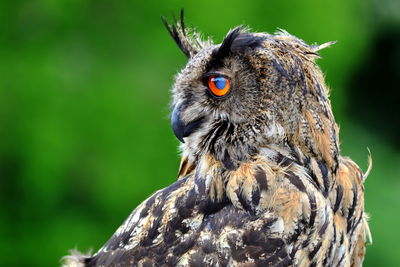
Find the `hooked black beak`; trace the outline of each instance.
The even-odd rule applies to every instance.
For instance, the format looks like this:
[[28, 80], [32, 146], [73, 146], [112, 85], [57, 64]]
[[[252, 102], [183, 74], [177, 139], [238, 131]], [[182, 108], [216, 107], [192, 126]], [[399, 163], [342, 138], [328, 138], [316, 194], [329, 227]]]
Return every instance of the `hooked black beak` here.
[[176, 105], [172, 113], [171, 120], [173, 130], [175, 135], [180, 142], [185, 143], [183, 138], [188, 136], [192, 133], [199, 128], [204, 121], [204, 116], [200, 118], [186, 124], [183, 122], [180, 115], [181, 111], [181, 105]]

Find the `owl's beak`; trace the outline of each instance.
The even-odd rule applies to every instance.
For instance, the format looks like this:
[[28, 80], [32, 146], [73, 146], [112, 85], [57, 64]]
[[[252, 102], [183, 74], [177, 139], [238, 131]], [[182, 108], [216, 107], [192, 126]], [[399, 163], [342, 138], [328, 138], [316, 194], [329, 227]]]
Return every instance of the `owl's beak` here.
[[173, 130], [175, 135], [180, 142], [185, 143], [184, 139], [183, 138], [188, 136], [200, 127], [204, 120], [204, 116], [197, 119], [186, 124], [182, 121], [181, 116], [181, 105], [176, 105], [172, 113], [171, 120]]

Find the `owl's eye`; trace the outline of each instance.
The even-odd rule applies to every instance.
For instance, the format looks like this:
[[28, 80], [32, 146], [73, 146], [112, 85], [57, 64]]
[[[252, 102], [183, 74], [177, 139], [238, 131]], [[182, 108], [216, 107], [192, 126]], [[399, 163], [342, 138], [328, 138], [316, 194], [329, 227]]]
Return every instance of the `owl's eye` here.
[[209, 76], [208, 79], [208, 87], [212, 94], [218, 97], [220, 97], [224, 96], [229, 92], [230, 88], [230, 80], [223, 76]]

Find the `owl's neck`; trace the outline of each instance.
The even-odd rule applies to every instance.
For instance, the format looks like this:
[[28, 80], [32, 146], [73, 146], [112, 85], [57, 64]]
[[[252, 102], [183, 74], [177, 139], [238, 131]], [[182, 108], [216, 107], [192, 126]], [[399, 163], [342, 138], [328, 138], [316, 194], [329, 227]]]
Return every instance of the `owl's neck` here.
[[188, 157], [183, 157], [180, 172], [180, 177], [190, 174], [205, 182], [206, 187], [206, 191], [211, 200], [217, 202], [222, 201], [227, 198], [235, 205], [256, 213], [265, 208], [259, 198], [269, 199], [284, 183], [286, 179], [289, 181], [294, 177], [299, 180], [299, 184], [307, 184], [312, 183], [323, 195], [327, 195], [330, 189], [333, 184], [334, 174], [322, 160], [304, 154], [300, 148], [286, 145], [269, 145], [259, 149], [258, 153], [251, 157], [249, 160], [238, 163], [238, 167], [231, 170], [226, 168], [223, 162], [217, 159], [210, 153], [204, 154], [198, 157], [195, 162], [191, 162]]
[[[210, 127], [205, 127], [203, 131], [198, 131], [187, 138], [181, 148], [183, 152], [183, 158], [179, 175], [181, 177], [191, 173], [206, 181], [207, 191], [212, 199], [220, 200], [227, 196], [232, 200], [240, 192], [248, 196], [258, 190], [254, 186], [264, 179], [262, 175], [257, 175], [257, 170], [262, 169], [268, 182], [274, 184], [276, 179], [281, 179], [288, 173], [292, 173], [297, 177], [308, 177], [321, 192], [326, 195], [332, 185], [338, 166], [338, 159], [337, 130], [330, 113], [326, 116], [304, 110], [304, 116], [300, 123], [284, 127], [278, 122], [264, 120], [260, 127], [254, 130], [255, 123], [251, 121], [240, 124], [236, 124], [226, 121], [217, 121], [212, 123]], [[302, 181], [302, 185], [309, 181]]]
[[251, 161], [260, 151], [261, 148], [268, 144], [285, 145], [285, 131], [282, 126], [274, 121], [269, 120], [265, 114], [261, 114], [255, 119], [238, 123], [222, 119], [218, 119], [210, 122], [207, 126], [202, 129], [197, 131], [185, 139], [185, 143], [180, 146], [184, 157], [187, 157], [189, 162], [197, 163], [209, 157], [213, 158], [222, 164], [222, 168], [232, 171], [240, 167], [242, 163]]

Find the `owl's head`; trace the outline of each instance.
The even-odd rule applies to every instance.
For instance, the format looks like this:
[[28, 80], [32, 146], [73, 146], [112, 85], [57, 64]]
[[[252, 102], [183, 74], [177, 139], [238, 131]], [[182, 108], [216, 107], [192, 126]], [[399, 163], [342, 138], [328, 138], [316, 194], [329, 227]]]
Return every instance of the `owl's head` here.
[[328, 90], [324, 83], [322, 74], [315, 62], [318, 57], [317, 51], [330, 44], [319, 46], [311, 46], [284, 31], [272, 35], [264, 33], [252, 33], [242, 27], [237, 27], [228, 33], [221, 44], [213, 44], [210, 40], [202, 41], [197, 33], [186, 29], [181, 15], [181, 20], [173, 25], [165, 24], [177, 44], [189, 60], [186, 66], [177, 76], [173, 87], [172, 116], [172, 125], [175, 135], [182, 143], [181, 147], [185, 156], [194, 162], [203, 155], [208, 154], [221, 162], [226, 169], [236, 169], [241, 162], [248, 161], [264, 147], [295, 147], [310, 156], [319, 157], [330, 166], [336, 161], [338, 153], [336, 129], [328, 97]]

